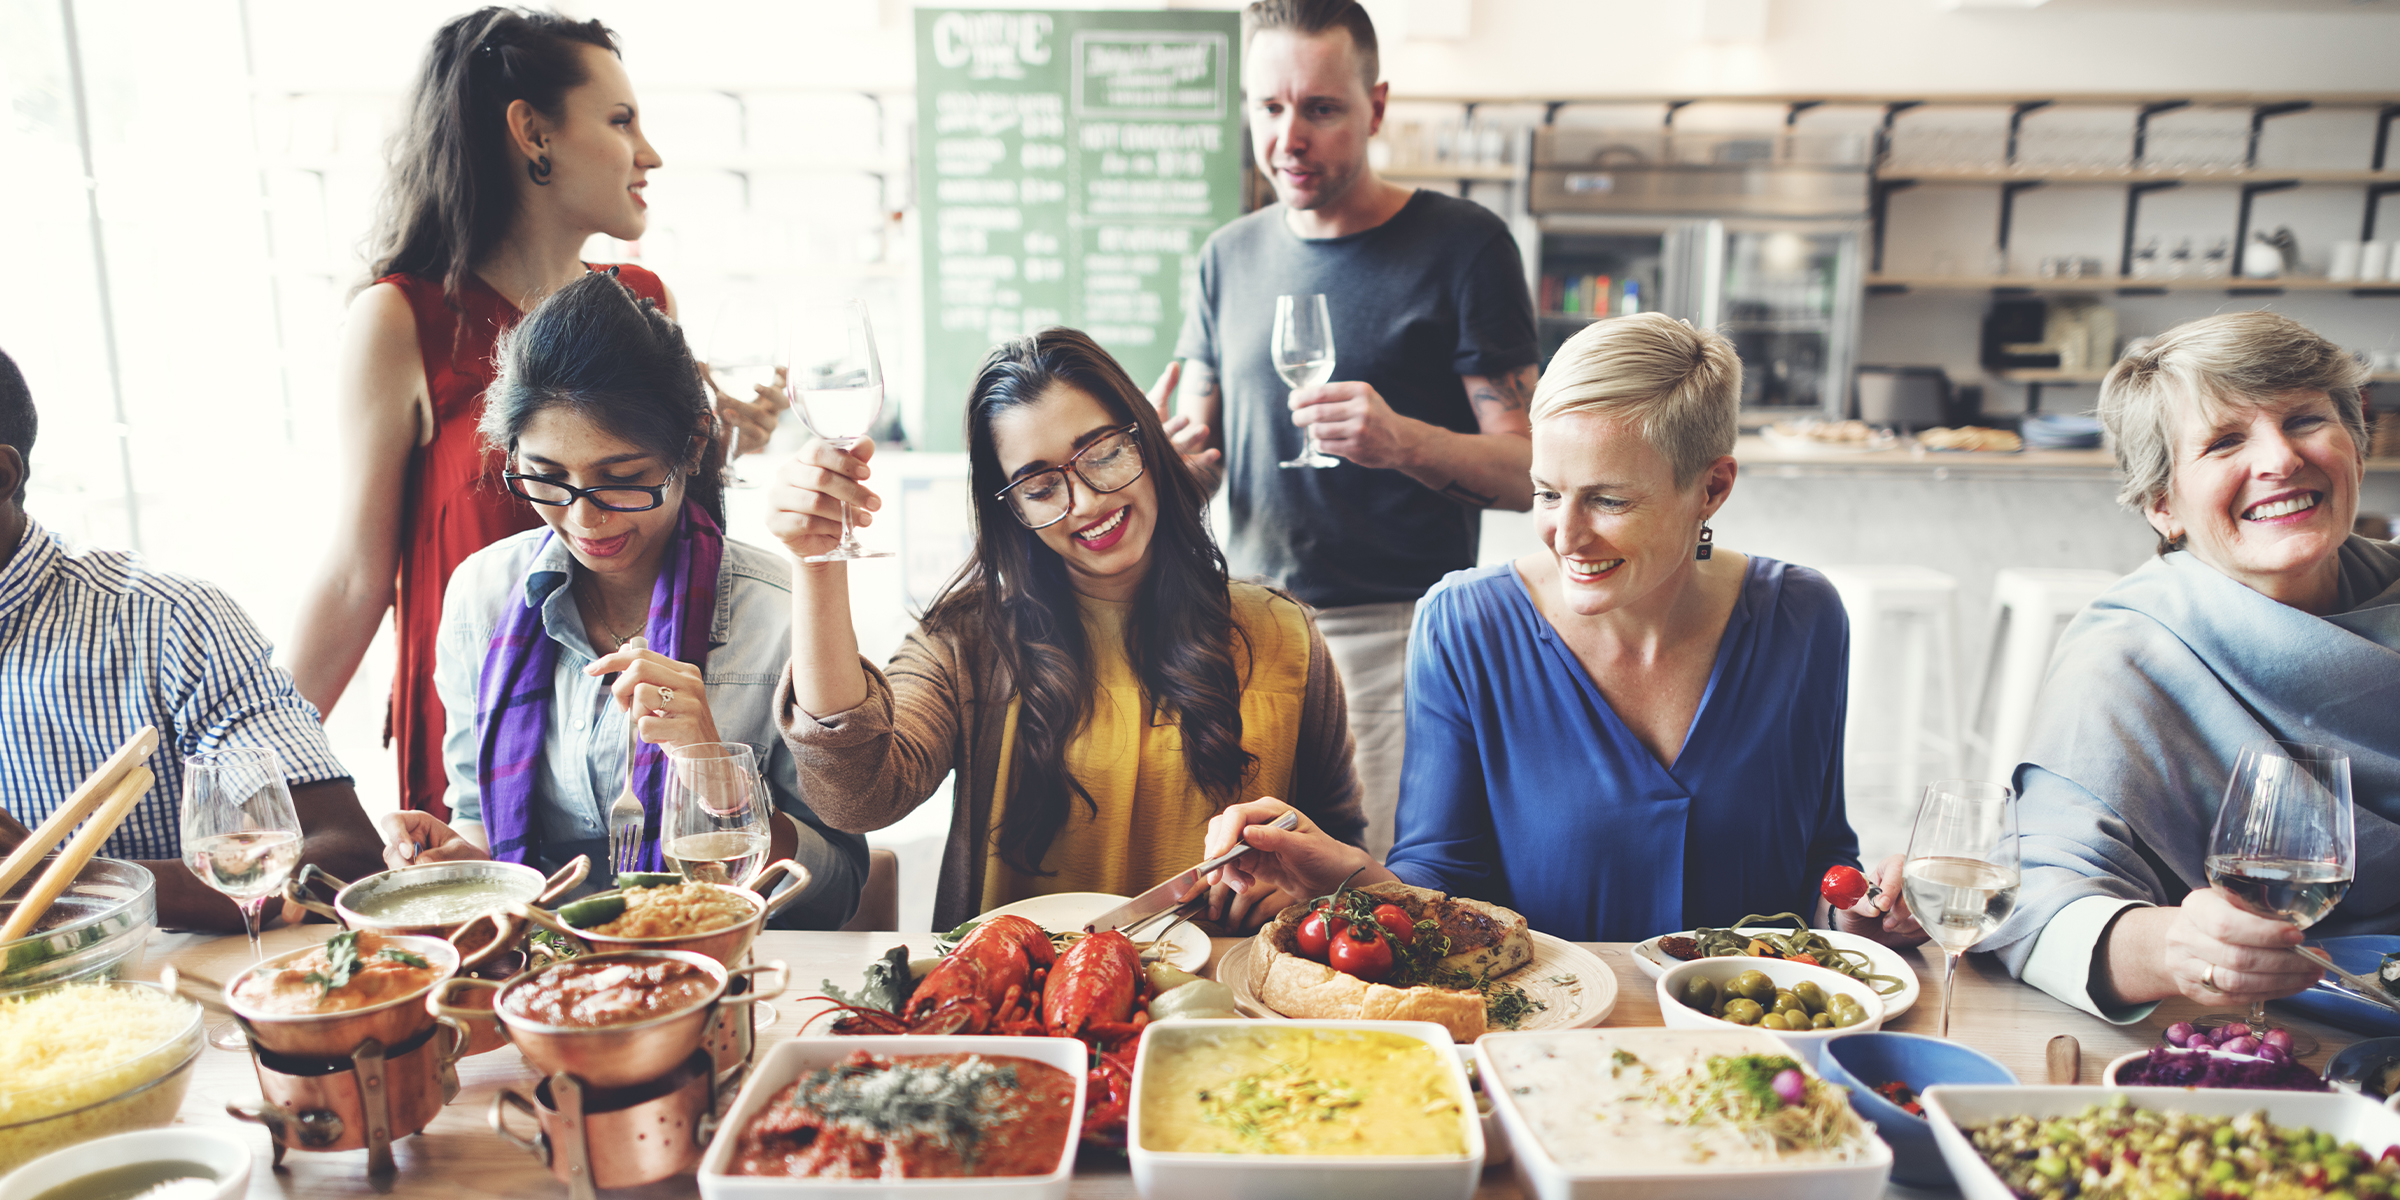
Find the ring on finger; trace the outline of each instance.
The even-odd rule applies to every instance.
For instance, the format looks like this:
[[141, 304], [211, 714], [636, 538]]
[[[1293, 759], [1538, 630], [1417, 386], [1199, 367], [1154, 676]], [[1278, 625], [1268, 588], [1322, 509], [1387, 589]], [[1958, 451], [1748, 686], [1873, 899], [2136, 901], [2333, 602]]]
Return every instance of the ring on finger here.
[[670, 704], [674, 703], [676, 697], [676, 693], [674, 689], [670, 687], [660, 687], [661, 704]]
[[2217, 984], [2214, 977], [2215, 964], [2211, 963], [2205, 967], [2201, 981], [2203, 988], [2210, 991], [2222, 993], [2222, 989]]

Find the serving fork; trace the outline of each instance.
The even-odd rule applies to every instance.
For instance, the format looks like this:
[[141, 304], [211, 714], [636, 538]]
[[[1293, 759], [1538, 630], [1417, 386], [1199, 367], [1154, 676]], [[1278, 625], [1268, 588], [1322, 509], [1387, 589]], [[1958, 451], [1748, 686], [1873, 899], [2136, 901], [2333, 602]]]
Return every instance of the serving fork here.
[[[644, 805], [634, 789], [635, 758], [639, 745], [638, 726], [639, 714], [629, 708], [626, 715], [627, 742], [623, 785], [607, 812], [610, 844], [609, 858], [612, 870], [618, 876], [638, 870], [646, 815]], [[646, 639], [638, 635], [623, 643], [626, 648], [641, 650], [648, 649]]]

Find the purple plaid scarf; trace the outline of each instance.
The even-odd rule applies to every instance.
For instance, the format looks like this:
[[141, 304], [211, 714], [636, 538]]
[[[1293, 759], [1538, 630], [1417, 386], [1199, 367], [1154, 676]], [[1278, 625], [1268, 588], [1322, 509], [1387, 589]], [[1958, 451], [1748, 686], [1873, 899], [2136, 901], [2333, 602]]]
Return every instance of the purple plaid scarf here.
[[[508, 606], [487, 650], [477, 687], [478, 775], [483, 817], [493, 859], [521, 863], [536, 863], [541, 841], [532, 805], [534, 782], [543, 759], [558, 645], [544, 630], [540, 605], [521, 603]], [[704, 668], [710, 645], [723, 547], [722, 530], [700, 505], [686, 498], [674, 545], [668, 549], [654, 588], [646, 634], [650, 647], [663, 656]], [[661, 747], [643, 742], [635, 755], [634, 788], [647, 810], [639, 870], [658, 871], [664, 866], [657, 843], [665, 781], [665, 756]], [[536, 556], [556, 537], [547, 533]]]

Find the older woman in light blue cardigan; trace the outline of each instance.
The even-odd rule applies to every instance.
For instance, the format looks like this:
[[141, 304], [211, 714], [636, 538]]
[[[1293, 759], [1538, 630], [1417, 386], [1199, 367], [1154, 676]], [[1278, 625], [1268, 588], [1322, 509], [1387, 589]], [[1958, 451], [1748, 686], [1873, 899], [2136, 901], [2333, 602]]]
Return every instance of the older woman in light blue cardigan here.
[[2116, 365], [2103, 385], [2100, 407], [2126, 478], [2120, 500], [2143, 514], [2160, 534], [2160, 553], [2080, 613], [2059, 644], [2017, 782], [2022, 794], [2023, 887], [2020, 908], [1987, 943], [2019, 977], [2083, 1009], [2121, 1023], [2143, 1019], [2157, 1000], [2179, 994], [2217, 1005], [2290, 995], [2310, 985], [2319, 971], [2289, 949], [2303, 938], [2293, 926], [2244, 912], [2208, 884], [2204, 863], [2214, 818], [2239, 748], [2262, 738], [2329, 745], [2351, 756], [2357, 832], [2356, 883], [2314, 934], [2400, 931], [2400, 550], [2351, 533], [2363, 471], [2362, 369], [2346, 352], [2284, 316], [2246, 311], [2186, 323]]

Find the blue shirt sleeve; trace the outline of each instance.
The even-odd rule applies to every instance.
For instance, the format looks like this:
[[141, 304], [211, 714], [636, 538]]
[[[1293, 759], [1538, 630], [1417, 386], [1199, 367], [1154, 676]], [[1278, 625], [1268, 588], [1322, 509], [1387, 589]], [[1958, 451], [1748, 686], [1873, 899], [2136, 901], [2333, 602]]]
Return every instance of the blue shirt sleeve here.
[[1458, 618], [1446, 588], [1437, 587], [1419, 606], [1409, 645], [1404, 766], [1395, 819], [1395, 843], [1386, 865], [1405, 882], [1451, 894], [1467, 894], [1506, 902], [1491, 894], [1500, 861], [1480, 752], [1466, 690], [1457, 672]]
[[174, 605], [160, 659], [159, 686], [173, 708], [175, 728], [168, 734], [175, 752], [185, 755], [225, 746], [254, 746], [275, 750], [289, 783], [302, 784], [349, 778], [349, 773], [334, 755], [317, 710], [298, 691], [290, 676], [271, 662], [271, 646], [237, 603], [212, 585], [192, 584], [190, 601]]

